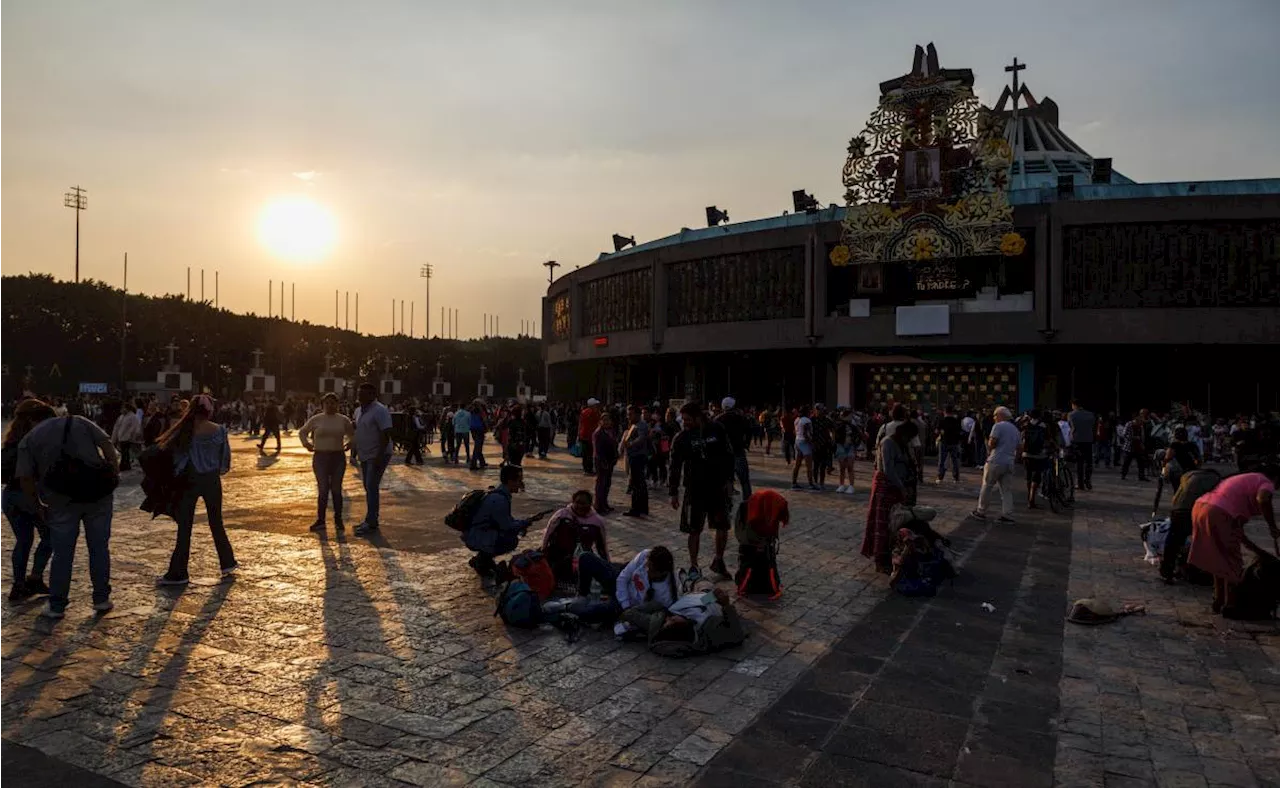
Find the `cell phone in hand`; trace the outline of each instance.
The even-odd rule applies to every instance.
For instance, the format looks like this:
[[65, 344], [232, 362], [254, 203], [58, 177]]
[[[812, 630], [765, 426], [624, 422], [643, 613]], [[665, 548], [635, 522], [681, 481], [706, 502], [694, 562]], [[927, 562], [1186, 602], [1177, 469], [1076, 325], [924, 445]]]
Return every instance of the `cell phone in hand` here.
[[548, 516], [556, 511], [556, 509], [548, 509], [536, 513], [529, 518], [530, 522], [535, 522], [544, 518]]

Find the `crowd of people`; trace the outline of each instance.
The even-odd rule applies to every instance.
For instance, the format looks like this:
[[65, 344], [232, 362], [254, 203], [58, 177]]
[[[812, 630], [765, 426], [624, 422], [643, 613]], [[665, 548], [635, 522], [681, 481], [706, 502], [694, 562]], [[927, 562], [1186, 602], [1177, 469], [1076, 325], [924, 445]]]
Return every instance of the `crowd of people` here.
[[[223, 574], [239, 567], [222, 518], [221, 476], [230, 469], [232, 432], [258, 439], [259, 450], [292, 431], [312, 455], [317, 509], [313, 530], [344, 529], [343, 483], [348, 463], [358, 466], [367, 511], [354, 533], [368, 536], [380, 528], [380, 482], [398, 451], [409, 465], [423, 463], [426, 455], [482, 473], [493, 459], [500, 467], [499, 482], [462, 529], [476, 572], [492, 577], [535, 518], [520, 520], [511, 514], [511, 496], [521, 490], [529, 460], [545, 460], [561, 434], [595, 488], [578, 492], [552, 523], [573, 522], [580, 547], [596, 556], [573, 561], [575, 580], [610, 588], [620, 568], [609, 560], [602, 519], [613, 514], [613, 476], [619, 463], [626, 468], [627, 517], [649, 517], [651, 492], [659, 489], [678, 515], [688, 554], [687, 586], [702, 579], [702, 532], [713, 531], [709, 575], [729, 577], [726, 554], [735, 506], [753, 500], [751, 453], [772, 454], [776, 442], [791, 471], [791, 490], [819, 491], [854, 494], [858, 458], [873, 463], [862, 552], [886, 573], [892, 570], [894, 507], [915, 505], [920, 482], [959, 482], [964, 467], [981, 467], [982, 483], [973, 517], [1013, 523], [1016, 467], [1022, 465], [1027, 508], [1039, 507], [1054, 467], [1071, 463], [1077, 491], [1089, 491], [1095, 464], [1119, 465], [1122, 480], [1134, 469], [1140, 481], [1175, 468], [1174, 488], [1206, 462], [1230, 457], [1243, 469], [1274, 461], [1276, 429], [1269, 416], [1210, 423], [1202, 415], [1183, 409], [1161, 417], [1142, 409], [1126, 420], [1096, 415], [1075, 401], [1068, 411], [961, 410], [949, 405], [932, 412], [899, 405], [862, 411], [821, 405], [741, 408], [731, 396], [710, 407], [690, 400], [679, 408], [621, 403], [607, 406], [592, 397], [579, 407], [556, 403], [431, 403], [410, 399], [385, 405], [373, 384], [363, 384], [354, 403], [334, 396], [216, 402], [207, 394], [165, 403], [153, 398], [47, 403], [32, 396], [15, 405], [6, 437], [4, 511], [15, 533], [13, 600], [48, 593], [45, 614], [57, 618], [66, 607], [75, 540], [84, 527], [96, 610], [110, 609], [108, 542], [113, 488], [136, 454], [144, 472], [145, 509], [174, 517], [179, 529], [170, 565], [159, 585], [185, 585], [195, 511], [203, 500]], [[668, 577], [666, 546], [649, 551], [645, 577]], [[565, 568], [563, 550], [549, 526], [543, 546]], [[1203, 531], [1218, 534], [1222, 522], [1205, 517]], [[47, 587], [42, 573], [51, 564]]]

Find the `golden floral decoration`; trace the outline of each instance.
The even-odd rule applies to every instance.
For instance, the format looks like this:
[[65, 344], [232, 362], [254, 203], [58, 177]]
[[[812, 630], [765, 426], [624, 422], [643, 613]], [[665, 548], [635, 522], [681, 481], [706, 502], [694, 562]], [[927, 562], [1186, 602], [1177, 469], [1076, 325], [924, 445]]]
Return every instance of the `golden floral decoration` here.
[[834, 247], [829, 254], [829, 259], [832, 265], [836, 267], [843, 267], [849, 265], [851, 255], [849, 246], [841, 244]]
[[1003, 235], [1001, 239], [1000, 248], [1001, 253], [1006, 256], [1017, 256], [1022, 254], [1026, 247], [1026, 241], [1018, 232], [1008, 232]]
[[932, 259], [934, 255], [934, 246], [932, 240], [926, 236], [922, 234], [915, 236], [913, 240], [912, 253], [913, 259], [918, 261]]

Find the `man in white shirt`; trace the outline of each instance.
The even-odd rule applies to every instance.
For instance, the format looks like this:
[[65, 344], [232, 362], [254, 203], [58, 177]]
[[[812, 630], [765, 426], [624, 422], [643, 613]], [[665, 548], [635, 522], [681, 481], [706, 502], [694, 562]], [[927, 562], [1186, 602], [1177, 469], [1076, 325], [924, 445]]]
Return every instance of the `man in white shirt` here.
[[452, 453], [452, 460], [456, 465], [459, 460], [459, 446], [465, 446], [465, 456], [469, 466], [471, 458], [471, 442], [470, 438], [471, 420], [471, 414], [466, 408], [459, 406], [453, 415], [454, 435]]
[[355, 446], [360, 462], [362, 483], [366, 494], [367, 517], [355, 530], [356, 535], [367, 535], [379, 528], [380, 498], [379, 486], [392, 455], [391, 429], [392, 423], [390, 412], [376, 397], [376, 387], [371, 383], [362, 383], [357, 393], [360, 405], [356, 422]]
[[1017, 449], [1020, 442], [1020, 431], [1012, 422], [1012, 416], [1008, 408], [1001, 406], [995, 409], [993, 416], [995, 420], [987, 445], [989, 451], [983, 473], [983, 482], [976, 508], [971, 515], [978, 519], [985, 519], [989, 500], [993, 488], [1000, 487], [1002, 515], [997, 520], [1003, 523], [1012, 523], [1013, 501], [1012, 481]]

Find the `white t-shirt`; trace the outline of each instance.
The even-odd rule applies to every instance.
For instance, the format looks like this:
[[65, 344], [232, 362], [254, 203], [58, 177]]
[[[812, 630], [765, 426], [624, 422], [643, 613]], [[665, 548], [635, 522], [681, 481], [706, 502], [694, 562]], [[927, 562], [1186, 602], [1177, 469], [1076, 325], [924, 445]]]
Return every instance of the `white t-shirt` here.
[[962, 430], [967, 437], [973, 431], [975, 424], [975, 419], [966, 415], [961, 421]]
[[794, 422], [796, 438], [797, 442], [812, 442], [811, 418], [804, 416], [798, 416]]
[[1070, 446], [1072, 442], [1071, 439], [1071, 432], [1069, 422], [1064, 419], [1059, 421], [1057, 425], [1062, 436], [1060, 444], [1062, 446]]
[[1020, 440], [1020, 433], [1016, 425], [1009, 421], [996, 422], [991, 431], [990, 437], [995, 439], [996, 443], [995, 447], [988, 456], [986, 463], [996, 465], [1007, 465], [1012, 466], [1015, 462], [1016, 450]]

